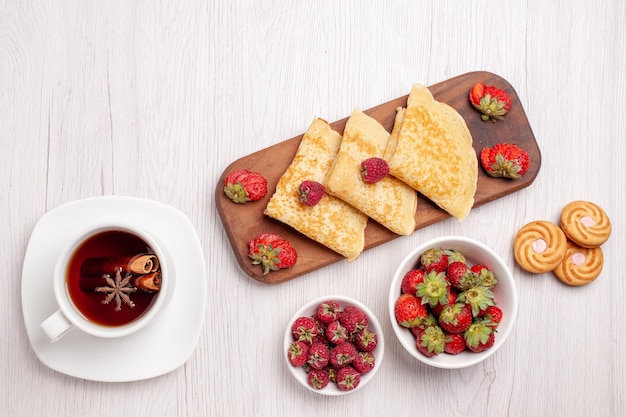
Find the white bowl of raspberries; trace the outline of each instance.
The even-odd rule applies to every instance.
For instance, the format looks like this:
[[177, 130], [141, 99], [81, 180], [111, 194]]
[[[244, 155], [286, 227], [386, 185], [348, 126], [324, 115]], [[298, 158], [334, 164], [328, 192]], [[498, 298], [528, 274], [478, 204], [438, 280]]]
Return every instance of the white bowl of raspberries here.
[[454, 369], [475, 365], [495, 353], [503, 344], [513, 329], [518, 310], [518, 292], [512, 273], [497, 253], [482, 243], [465, 237], [450, 236], [433, 239], [422, 244], [407, 255], [395, 272], [389, 292], [389, 311], [393, 330], [403, 346], [412, 356], [429, 365], [441, 368]]
[[315, 299], [307, 303], [294, 314], [286, 329], [284, 337], [284, 357], [290, 371], [299, 382], [310, 390], [321, 394], [333, 396], [346, 394], [363, 388], [374, 376], [381, 364], [384, 353], [384, 338], [381, 325], [372, 312], [363, 304], [351, 298], [337, 295], [332, 295]]

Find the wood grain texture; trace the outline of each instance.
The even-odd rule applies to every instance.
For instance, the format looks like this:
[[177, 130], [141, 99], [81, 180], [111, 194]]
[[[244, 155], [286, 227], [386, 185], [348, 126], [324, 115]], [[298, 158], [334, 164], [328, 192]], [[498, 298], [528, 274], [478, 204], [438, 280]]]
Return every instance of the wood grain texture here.
[[[265, 283], [274, 284], [286, 281], [339, 261], [345, 258], [301, 234], [290, 227], [264, 215], [263, 211], [275, 189], [277, 183], [295, 154], [304, 135], [300, 135], [234, 161], [225, 169], [217, 183], [215, 194], [215, 202], [236, 259], [243, 271], [252, 278]], [[429, 87], [436, 100], [446, 103], [457, 110], [466, 122], [473, 138], [473, 144], [478, 158], [482, 149], [501, 142], [516, 143], [528, 152], [532, 162], [526, 174], [520, 179], [515, 181], [487, 176], [479, 163], [474, 208], [530, 186], [538, 174], [541, 166], [541, 153], [519, 98], [511, 84], [498, 75], [483, 71], [476, 71], [457, 76]], [[298, 260], [293, 267], [265, 274], [259, 266], [253, 265], [248, 256], [247, 242], [262, 233], [270, 231], [277, 233], [289, 240], [298, 253]], [[502, 121], [495, 123], [482, 121], [469, 102], [468, 93], [476, 82], [494, 85], [508, 92], [514, 103], [511, 110]], [[225, 177], [235, 169], [246, 169], [260, 173], [268, 180], [268, 193], [262, 200], [236, 205], [226, 197], [223, 188]], [[417, 230], [445, 219], [452, 217], [418, 192], [418, 205], [415, 215]], [[408, 95], [406, 95], [363, 111], [380, 123], [388, 132], [392, 130], [397, 107], [406, 107]], [[400, 237], [373, 220], [369, 219], [365, 232], [365, 251]], [[340, 134], [344, 131], [347, 117], [331, 123], [331, 127]]]

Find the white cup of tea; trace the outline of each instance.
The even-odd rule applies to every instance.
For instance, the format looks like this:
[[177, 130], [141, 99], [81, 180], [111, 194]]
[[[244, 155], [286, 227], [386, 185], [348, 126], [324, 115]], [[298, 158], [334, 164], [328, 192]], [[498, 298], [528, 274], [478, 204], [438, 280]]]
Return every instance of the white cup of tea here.
[[89, 226], [64, 247], [56, 262], [53, 274], [53, 288], [58, 309], [41, 323], [40, 327], [50, 342], [56, 342], [74, 328], [95, 337], [112, 338], [127, 336], [147, 326], [166, 308], [174, 292], [175, 282], [174, 266], [163, 244], [149, 232], [137, 226], [115, 222]]

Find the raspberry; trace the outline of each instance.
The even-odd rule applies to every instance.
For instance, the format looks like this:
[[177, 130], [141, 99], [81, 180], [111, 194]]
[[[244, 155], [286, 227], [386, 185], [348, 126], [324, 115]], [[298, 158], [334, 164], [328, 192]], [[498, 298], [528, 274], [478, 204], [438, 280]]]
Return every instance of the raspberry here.
[[318, 182], [313, 181], [305, 180], [300, 185], [298, 189], [299, 196], [302, 203], [308, 206], [314, 206], [320, 202], [325, 193], [323, 185]]
[[347, 366], [340, 369], [337, 373], [337, 384], [340, 390], [344, 391], [348, 391], [357, 388], [360, 382], [360, 375], [355, 369], [350, 366]]
[[352, 390], [359, 385], [361, 376], [374, 369], [376, 360], [375, 354], [378, 343], [378, 336], [372, 329], [368, 328], [369, 319], [363, 310], [355, 306], [348, 305], [342, 310], [338, 302], [331, 300], [326, 300], [318, 305], [310, 317], [305, 315], [297, 318], [291, 328], [293, 340], [287, 350], [287, 358], [292, 366], [302, 368], [302, 372], [306, 372], [307, 383], [315, 389], [322, 389], [331, 383], [342, 391]]
[[328, 371], [323, 369], [317, 370], [319, 369], [313, 369], [308, 373], [307, 380], [310, 386], [316, 389], [322, 389], [326, 387], [330, 381], [330, 376]]
[[389, 174], [389, 167], [387, 163], [384, 159], [377, 157], [373, 157], [362, 161], [361, 166], [361, 174], [364, 181], [369, 184], [373, 184], [379, 181], [385, 177]]

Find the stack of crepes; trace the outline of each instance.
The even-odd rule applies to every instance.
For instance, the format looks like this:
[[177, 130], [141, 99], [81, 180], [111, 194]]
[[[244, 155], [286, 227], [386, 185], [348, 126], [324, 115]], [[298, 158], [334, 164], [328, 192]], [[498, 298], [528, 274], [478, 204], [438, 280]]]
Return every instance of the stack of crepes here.
[[[347, 122], [342, 136], [331, 128], [327, 122], [319, 118], [314, 119], [304, 135], [293, 160], [279, 180], [275, 191], [263, 213], [288, 225], [310, 238], [344, 256], [350, 261], [355, 260], [364, 249], [366, 225], [369, 217], [394, 233], [401, 235], [411, 235], [416, 227], [417, 191], [459, 220], [465, 219], [473, 205], [478, 172], [477, 156], [472, 146], [472, 138], [463, 118], [451, 107], [434, 99], [427, 87], [417, 84], [412, 87], [406, 108], [399, 108], [391, 135], [378, 122], [358, 109], [354, 110]], [[391, 174], [374, 184], [366, 184], [361, 177], [361, 162], [371, 156], [386, 159]], [[299, 201], [298, 187], [303, 180], [317, 181], [324, 185], [326, 194], [316, 206], [306, 206]]]

